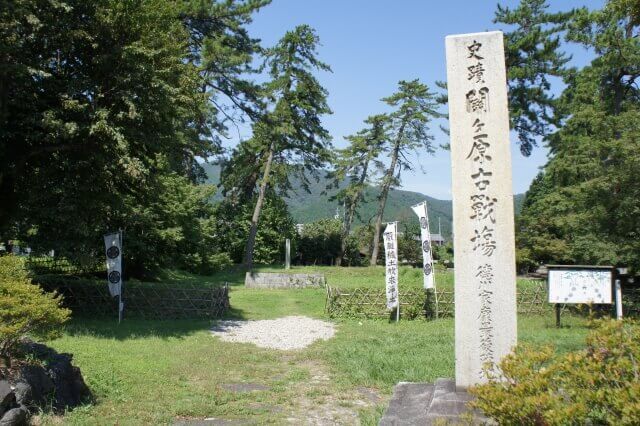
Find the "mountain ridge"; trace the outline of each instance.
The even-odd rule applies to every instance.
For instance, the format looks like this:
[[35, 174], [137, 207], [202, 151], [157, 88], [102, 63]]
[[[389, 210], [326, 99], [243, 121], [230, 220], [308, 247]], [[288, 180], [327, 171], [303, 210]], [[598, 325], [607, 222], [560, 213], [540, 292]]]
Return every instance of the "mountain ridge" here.
[[[429, 220], [432, 233], [441, 233], [446, 238], [450, 239], [452, 234], [452, 209], [451, 200], [440, 200], [418, 192], [396, 189], [392, 189], [389, 194], [382, 221], [396, 221], [404, 223], [415, 221], [417, 225], [417, 217], [410, 207], [423, 201], [427, 201]], [[342, 206], [336, 201], [329, 200], [339, 189], [326, 190], [329, 181], [322, 175], [318, 180], [311, 179], [308, 193], [304, 190], [293, 191], [284, 198], [290, 212], [296, 223], [309, 223], [324, 218], [330, 218], [344, 213]], [[357, 211], [355, 222], [356, 226], [374, 222], [377, 210], [380, 188], [376, 186], [368, 186], [364, 192], [364, 198]], [[204, 162], [202, 165], [208, 177], [207, 182], [213, 184], [219, 184], [220, 166]], [[524, 194], [514, 194], [514, 205], [516, 216], [520, 211]], [[215, 200], [221, 200], [221, 194], [217, 193]]]

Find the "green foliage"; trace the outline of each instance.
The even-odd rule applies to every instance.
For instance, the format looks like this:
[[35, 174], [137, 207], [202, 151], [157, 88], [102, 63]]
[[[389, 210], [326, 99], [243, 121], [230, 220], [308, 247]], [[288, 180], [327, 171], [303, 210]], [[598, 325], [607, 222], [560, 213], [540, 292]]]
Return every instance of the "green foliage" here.
[[214, 187], [203, 185], [190, 185], [186, 178], [174, 173], [167, 175], [161, 175], [154, 179], [153, 188], [155, 194], [141, 205], [136, 205], [133, 200], [127, 200], [131, 208], [127, 221], [129, 225], [125, 230], [125, 242], [124, 251], [126, 272], [138, 277], [156, 273], [162, 267], [171, 267], [203, 272], [215, 270], [215, 258], [220, 252], [213, 243], [216, 231], [212, 217], [214, 209], [208, 201], [214, 192]]
[[418, 154], [422, 151], [432, 154], [436, 151], [432, 144], [433, 138], [429, 126], [431, 120], [442, 116], [437, 110], [439, 105], [436, 94], [430, 91], [428, 86], [416, 79], [411, 81], [399, 81], [398, 86], [398, 91], [390, 96], [382, 99], [392, 110], [387, 116], [389, 132], [389, 137], [384, 147], [389, 154], [390, 163], [380, 180], [381, 191], [375, 224], [376, 230], [373, 235], [371, 265], [376, 265], [378, 254], [378, 244], [382, 221], [389, 191], [400, 185], [401, 174], [403, 170], [410, 170], [414, 167], [407, 158], [407, 154], [411, 152]]
[[585, 424], [601, 424], [634, 425], [640, 416], [640, 371], [637, 361], [640, 357], [640, 344], [636, 338], [640, 333], [640, 326], [637, 322], [607, 320], [598, 322], [587, 338], [586, 349], [555, 356], [552, 347], [519, 347], [515, 353], [505, 357], [499, 366], [498, 372], [490, 373], [489, 382], [470, 391], [479, 398], [473, 404], [500, 424], [536, 425]]
[[33, 285], [28, 277], [23, 260], [10, 255], [0, 257], [0, 356], [7, 357], [11, 355], [21, 338], [29, 336], [45, 339], [50, 339], [60, 335], [62, 324], [67, 321], [71, 312], [61, 307], [61, 297], [50, 293], [44, 293], [40, 287]]
[[332, 265], [340, 254], [341, 246], [342, 224], [339, 219], [323, 219], [309, 224], [305, 224], [300, 234], [297, 249], [299, 260], [302, 264], [309, 265]]
[[289, 174], [294, 171], [301, 180], [302, 188], [307, 189], [307, 176], [304, 172], [315, 174], [331, 159], [331, 137], [320, 121], [322, 115], [331, 113], [327, 103], [327, 92], [320, 84], [314, 75], [314, 71], [330, 71], [330, 67], [317, 59], [317, 47], [319, 39], [314, 30], [306, 25], [301, 25], [286, 33], [274, 47], [265, 50], [265, 68], [270, 79], [262, 85], [261, 90], [265, 105], [252, 125], [252, 138], [242, 142], [222, 172], [222, 181], [235, 186], [224, 189], [240, 201], [252, 195], [259, 175], [254, 169], [259, 170], [260, 178], [258, 192], [246, 243], [243, 261], [248, 267], [252, 267], [258, 226], [265, 196], [268, 191], [277, 190], [285, 195], [290, 188]]
[[516, 267], [517, 273], [523, 275], [534, 271], [538, 267], [538, 263], [534, 260], [530, 249], [526, 248], [516, 248]]
[[556, 105], [562, 115], [568, 117], [560, 129], [548, 137], [551, 156], [541, 175], [533, 183], [528, 193], [518, 225], [518, 246], [529, 251], [531, 258], [538, 262], [557, 263], [612, 264], [640, 270], [640, 191], [640, 182], [637, 171], [640, 166], [640, 93], [638, 89], [640, 45], [637, 35], [640, 25], [635, 2], [623, 0], [609, 0], [601, 10], [590, 11], [583, 9], [576, 10], [567, 24], [567, 40], [581, 45], [595, 52], [595, 59], [587, 66], [566, 76], [567, 87]]
[[[254, 256], [255, 262], [259, 264], [271, 264], [284, 262], [285, 240], [288, 238], [292, 240], [292, 253], [295, 253], [296, 241], [296, 232], [294, 223], [283, 200], [271, 191], [266, 195], [256, 238]], [[212, 231], [210, 243], [217, 251], [227, 253], [234, 263], [242, 262], [247, 237], [249, 230], [256, 196], [243, 203], [239, 203], [230, 198], [216, 205], [215, 212], [211, 223]]]
[[[346, 246], [350, 231], [358, 210], [358, 206], [363, 199], [363, 194], [370, 181], [370, 175], [383, 167], [382, 163], [378, 158], [388, 137], [386, 126], [387, 117], [383, 114], [370, 117], [365, 121], [369, 126], [356, 134], [345, 137], [350, 143], [347, 148], [338, 151], [334, 163], [334, 169], [326, 176], [331, 180], [328, 188], [332, 187], [339, 189], [330, 199], [342, 202], [345, 210], [341, 238], [341, 248], [337, 260], [339, 265], [346, 250]], [[375, 169], [371, 170], [373, 165]]]
[[[136, 275], [150, 275], [158, 266], [207, 267], [207, 257], [216, 253], [202, 252], [200, 242], [207, 237], [195, 235], [202, 227], [185, 223], [205, 218], [192, 210], [202, 202], [194, 200], [205, 191], [193, 185], [203, 176], [195, 158], [207, 158], [220, 152], [219, 139], [225, 132], [225, 121], [234, 111], [247, 112], [252, 108], [256, 89], [243, 79], [250, 71], [259, 43], [249, 37], [245, 27], [253, 12], [269, 2], [262, 0], [208, 2], [159, 0], [139, 1], [19, 0], [0, 2], [0, 195], [4, 205], [0, 212], [0, 234], [4, 239], [20, 238], [37, 251], [53, 250], [71, 260], [102, 255], [102, 234], [120, 228], [126, 229], [128, 244], [125, 249], [126, 263]], [[222, 99], [230, 101], [237, 109], [223, 108]]]
[[434, 260], [436, 260], [441, 264], [451, 267], [453, 266], [454, 254], [453, 245], [451, 241], [443, 245], [433, 245], [432, 247]]
[[518, 135], [522, 154], [528, 156], [537, 144], [536, 138], [547, 136], [553, 126], [557, 126], [560, 118], [556, 113], [556, 100], [550, 93], [551, 84], [549, 77], [561, 77], [567, 74], [566, 65], [570, 57], [560, 51], [560, 32], [563, 28], [562, 24], [570, 17], [572, 13], [547, 13], [548, 6], [546, 0], [522, 0], [516, 9], [511, 9], [498, 4], [493, 23], [503, 23], [516, 27], [511, 31], [505, 33], [505, 47], [511, 127]]
[[397, 238], [398, 248], [398, 257], [400, 262], [408, 262], [409, 264], [422, 266], [423, 261], [422, 254], [421, 237], [419, 225], [415, 222], [411, 222], [402, 224], [401, 231]]

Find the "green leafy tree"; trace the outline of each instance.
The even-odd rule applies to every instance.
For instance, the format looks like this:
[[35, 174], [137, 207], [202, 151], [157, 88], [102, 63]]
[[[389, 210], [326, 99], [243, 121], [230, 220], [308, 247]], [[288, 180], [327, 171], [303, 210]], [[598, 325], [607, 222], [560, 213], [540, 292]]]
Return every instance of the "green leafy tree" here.
[[299, 259], [303, 264], [310, 265], [332, 265], [340, 255], [341, 249], [342, 224], [339, 219], [321, 219], [321, 220], [304, 225], [300, 235], [298, 246]]
[[567, 63], [571, 58], [560, 50], [561, 36], [565, 23], [574, 12], [552, 13], [547, 12], [548, 5], [546, 0], [521, 0], [518, 6], [514, 9], [499, 5], [495, 14], [494, 23], [503, 23], [516, 28], [505, 33], [505, 47], [511, 127], [518, 135], [522, 154], [528, 156], [537, 144], [537, 139], [548, 135], [559, 123], [561, 116], [556, 110], [557, 101], [550, 92], [551, 86], [550, 77], [564, 77], [567, 72]]
[[402, 231], [398, 236], [398, 255], [400, 261], [405, 261], [413, 265], [422, 265], [423, 262], [420, 236], [420, 230], [419, 225], [414, 221], [402, 224]]
[[431, 92], [427, 86], [421, 83], [417, 79], [410, 81], [400, 81], [397, 92], [382, 100], [393, 109], [388, 115], [388, 124], [390, 137], [385, 145], [385, 149], [388, 151], [390, 163], [383, 176], [380, 183], [381, 188], [373, 238], [370, 265], [376, 265], [379, 251], [379, 245], [382, 219], [389, 191], [400, 184], [400, 178], [402, 170], [412, 170], [412, 164], [407, 158], [407, 153], [422, 150], [432, 154], [434, 150], [432, 144], [433, 138], [428, 125], [432, 119], [440, 116], [437, 110], [438, 104], [435, 93]]
[[[201, 80], [200, 90], [208, 99], [209, 114], [194, 124], [194, 128], [200, 132], [202, 142], [212, 144], [219, 151], [221, 136], [227, 136], [230, 126], [245, 122], [246, 118], [256, 119], [263, 104], [260, 93], [260, 86], [248, 78], [261, 71], [253, 66], [255, 59], [263, 53], [258, 39], [252, 38], [246, 28], [252, 21], [252, 15], [271, 2], [271, 0], [217, 0], [213, 1], [187, 0], [173, 7], [178, 7], [178, 19], [183, 23], [189, 34], [186, 59], [198, 69]], [[195, 177], [201, 177], [198, 165], [190, 158]]]
[[[387, 117], [383, 115], [375, 115], [364, 120], [368, 127], [353, 135], [347, 136], [346, 140], [350, 143], [348, 147], [338, 151], [333, 171], [327, 176], [331, 179], [330, 188], [341, 188], [329, 199], [341, 201], [345, 207], [345, 215], [342, 228], [340, 252], [336, 259], [336, 265], [340, 266], [346, 251], [351, 228], [359, 205], [363, 199], [363, 193], [370, 183], [373, 172], [380, 169], [382, 165], [378, 158], [382, 151], [384, 145], [388, 139], [387, 128]], [[346, 186], [341, 187], [346, 180]]]
[[[284, 261], [285, 239], [291, 239], [293, 244], [292, 253], [295, 253], [296, 239], [296, 229], [292, 218], [283, 199], [276, 195], [274, 191], [267, 191], [261, 213], [261, 219], [256, 236], [256, 242], [254, 254], [254, 262], [261, 264], [274, 264]], [[246, 237], [250, 229], [252, 215], [257, 195], [243, 202], [239, 202], [232, 198], [228, 198], [216, 205], [212, 223], [211, 246], [215, 247], [216, 251], [229, 253], [234, 263], [242, 263], [246, 242]]]
[[640, 168], [640, 129], [638, 125], [640, 109], [637, 81], [640, 76], [640, 45], [638, 38], [640, 24], [635, 3], [622, 0], [610, 0], [602, 10], [590, 11], [583, 9], [578, 10], [570, 23], [567, 38], [594, 50], [597, 56], [589, 65], [571, 75], [559, 105], [569, 117], [561, 128], [548, 139], [552, 155], [543, 173], [534, 183], [528, 195], [519, 224], [520, 229], [519, 246], [528, 249], [536, 260], [569, 263], [586, 263], [624, 265], [640, 269], [638, 237], [640, 233], [640, 199], [638, 174], [632, 171]]
[[[276, 46], [266, 51], [266, 66], [271, 80], [264, 85], [264, 93], [270, 104], [253, 126], [253, 137], [246, 144], [261, 154], [260, 160], [261, 174], [258, 191], [245, 249], [244, 264], [250, 268], [253, 263], [254, 248], [262, 206], [268, 189], [277, 187], [285, 193], [289, 188], [288, 176], [290, 171], [316, 171], [330, 159], [330, 136], [320, 121], [320, 117], [331, 112], [326, 101], [327, 93], [312, 73], [315, 70], [330, 71], [329, 67], [317, 59], [316, 49], [319, 40], [313, 29], [306, 25], [302, 25], [285, 34]], [[302, 173], [302, 185], [306, 185], [306, 179]]]
[[[35, 249], [50, 250], [75, 258], [100, 254], [102, 233], [124, 227], [128, 236], [127, 265], [143, 274], [160, 262], [185, 264], [175, 249], [192, 257], [196, 251], [180, 246], [182, 241], [199, 241], [206, 237], [191, 238], [192, 230], [202, 230], [187, 224], [183, 214], [210, 195], [193, 187], [202, 176], [196, 157], [208, 157], [220, 151], [218, 137], [224, 133], [232, 110], [246, 111], [254, 100], [255, 89], [239, 75], [247, 73], [259, 46], [245, 32], [251, 13], [264, 5], [265, 1], [184, 2], [179, 4], [166, 0], [133, 1], [21, 0], [0, 3], [0, 199], [0, 235], [25, 240]], [[232, 109], [222, 107], [221, 97], [228, 99]], [[204, 213], [200, 207], [193, 220], [201, 220]], [[162, 191], [176, 191], [174, 198]], [[204, 197], [195, 203], [194, 196]]]

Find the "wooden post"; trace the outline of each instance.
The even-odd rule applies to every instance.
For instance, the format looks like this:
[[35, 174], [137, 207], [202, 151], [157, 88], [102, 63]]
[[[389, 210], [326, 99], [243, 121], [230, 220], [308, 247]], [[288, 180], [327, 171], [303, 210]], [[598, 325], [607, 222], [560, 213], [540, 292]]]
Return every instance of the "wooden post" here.
[[555, 306], [556, 325], [557, 329], [561, 327], [561, 305], [556, 303]]

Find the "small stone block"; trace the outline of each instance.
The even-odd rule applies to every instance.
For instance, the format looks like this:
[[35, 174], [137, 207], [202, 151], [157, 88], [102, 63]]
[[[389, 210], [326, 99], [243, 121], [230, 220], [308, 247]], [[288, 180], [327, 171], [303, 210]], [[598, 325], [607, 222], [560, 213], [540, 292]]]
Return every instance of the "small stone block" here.
[[401, 382], [394, 387], [392, 399], [379, 424], [381, 426], [404, 425], [422, 425], [427, 424], [427, 409], [433, 396], [434, 386], [430, 384]]

